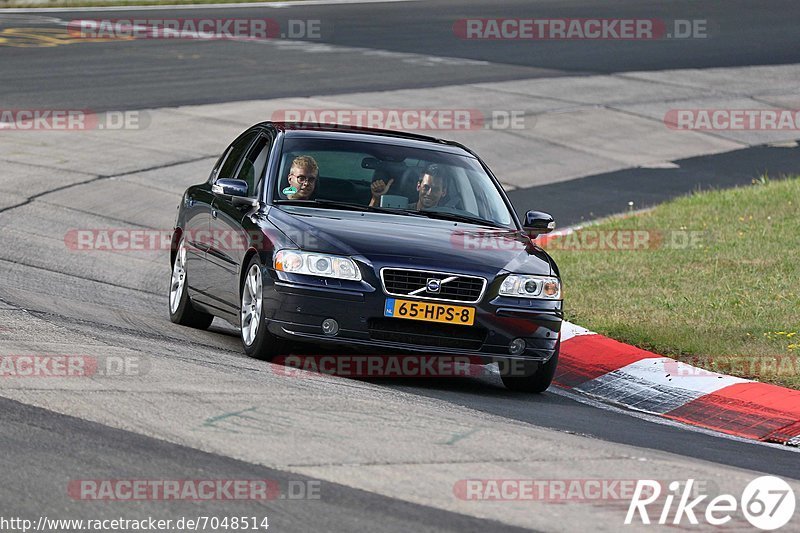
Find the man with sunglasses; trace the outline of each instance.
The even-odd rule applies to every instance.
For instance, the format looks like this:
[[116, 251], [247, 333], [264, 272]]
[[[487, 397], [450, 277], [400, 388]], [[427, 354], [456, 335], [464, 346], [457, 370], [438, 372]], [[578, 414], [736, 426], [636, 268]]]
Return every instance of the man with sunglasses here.
[[[427, 167], [422, 176], [417, 183], [416, 189], [418, 193], [418, 199], [409, 203], [406, 209], [420, 210], [432, 208], [437, 206], [442, 198], [447, 194], [447, 180], [442, 168], [436, 164], [432, 164]], [[387, 194], [394, 180], [392, 178], [387, 184], [382, 180], [375, 181], [372, 185], [372, 199], [369, 205], [380, 205], [380, 197]]]
[[318, 177], [318, 166], [316, 161], [311, 157], [306, 155], [296, 156], [292, 163], [288, 177], [289, 186], [286, 191], [288, 199], [308, 200], [313, 198], [316, 188]]

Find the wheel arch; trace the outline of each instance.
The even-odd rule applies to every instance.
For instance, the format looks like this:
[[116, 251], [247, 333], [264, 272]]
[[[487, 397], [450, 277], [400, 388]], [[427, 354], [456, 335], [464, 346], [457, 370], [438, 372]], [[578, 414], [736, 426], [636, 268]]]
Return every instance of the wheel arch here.
[[178, 246], [183, 235], [183, 231], [181, 227], [176, 227], [174, 230], [171, 241], [170, 252], [170, 265], [171, 267], [174, 263], [178, 250]]
[[[239, 295], [241, 296], [244, 283], [247, 272], [247, 267], [254, 256], [259, 256], [259, 260], [264, 267], [271, 261], [271, 254], [262, 250], [261, 252], [254, 247], [252, 245], [245, 253], [239, 270], [238, 281]], [[265, 282], [267, 279], [265, 276]]]

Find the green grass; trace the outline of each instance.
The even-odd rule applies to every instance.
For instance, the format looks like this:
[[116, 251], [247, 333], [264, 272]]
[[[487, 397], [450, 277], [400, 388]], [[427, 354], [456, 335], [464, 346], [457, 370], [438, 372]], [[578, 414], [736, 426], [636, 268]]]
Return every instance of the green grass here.
[[626, 251], [577, 250], [550, 246], [550, 251], [560, 267], [565, 286], [565, 306], [568, 319], [603, 335], [705, 368], [800, 389], [800, 179], [770, 180], [765, 177], [748, 187], [699, 193], [668, 202], [642, 214], [604, 221], [586, 230], [702, 231], [702, 242], [691, 247], [668, 246]]

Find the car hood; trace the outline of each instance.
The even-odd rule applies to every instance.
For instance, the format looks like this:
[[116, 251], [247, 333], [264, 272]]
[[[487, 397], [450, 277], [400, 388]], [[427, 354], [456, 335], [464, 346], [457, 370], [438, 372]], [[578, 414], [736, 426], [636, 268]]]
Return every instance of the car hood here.
[[391, 214], [323, 209], [289, 206], [269, 209], [268, 220], [300, 248], [305, 250], [359, 257], [377, 265], [411, 266], [418, 268], [467, 271], [493, 276], [502, 271], [539, 275], [554, 275], [554, 266], [548, 254], [533, 244], [522, 231], [499, 229], [465, 223]]

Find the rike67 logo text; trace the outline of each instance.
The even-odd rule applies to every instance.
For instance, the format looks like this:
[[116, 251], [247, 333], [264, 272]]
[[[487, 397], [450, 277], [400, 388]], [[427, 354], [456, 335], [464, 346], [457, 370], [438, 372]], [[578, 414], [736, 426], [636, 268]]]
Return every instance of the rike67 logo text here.
[[[709, 495], [693, 493], [694, 479], [688, 479], [685, 483], [676, 481], [669, 483], [668, 490], [662, 498], [662, 487], [660, 482], [653, 480], [638, 480], [624, 523], [631, 524], [636, 520], [644, 524], [656, 523], [660, 525], [672, 524], [677, 525], [684, 523], [684, 518], [690, 525], [699, 525], [702, 518], [707, 525], [721, 526], [730, 522], [739, 509], [746, 520], [757, 529], [771, 531], [785, 526], [792, 518], [795, 508], [795, 495], [790, 485], [782, 479], [772, 476], [763, 476], [753, 480], [746, 486], [739, 499], [730, 494], [722, 494], [709, 499]], [[655, 510], [655, 516], [650, 515]], [[701, 512], [703, 505], [705, 510]]]

